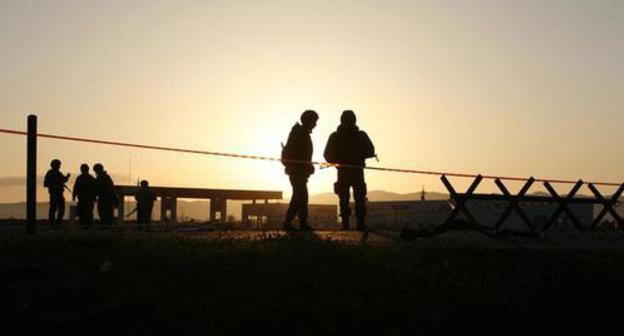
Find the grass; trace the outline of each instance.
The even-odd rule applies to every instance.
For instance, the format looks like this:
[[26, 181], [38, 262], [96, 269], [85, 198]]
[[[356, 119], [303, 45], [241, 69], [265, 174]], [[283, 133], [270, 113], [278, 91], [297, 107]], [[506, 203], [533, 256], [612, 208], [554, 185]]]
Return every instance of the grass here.
[[518, 247], [505, 249], [466, 247], [424, 247], [414, 244], [387, 246], [351, 245], [299, 236], [269, 238], [257, 241], [218, 240], [214, 241], [168, 236], [143, 237], [101, 233], [87, 234], [51, 234], [32, 237], [16, 234], [0, 235], [0, 334], [57, 334], [67, 332], [87, 332], [92, 335], [117, 334], [214, 334], [253, 333], [274, 335], [336, 333], [362, 334], [467, 333], [518, 335], [541, 331], [575, 334], [589, 332], [621, 334], [624, 329], [619, 318], [624, 307], [624, 250], [535, 249]]

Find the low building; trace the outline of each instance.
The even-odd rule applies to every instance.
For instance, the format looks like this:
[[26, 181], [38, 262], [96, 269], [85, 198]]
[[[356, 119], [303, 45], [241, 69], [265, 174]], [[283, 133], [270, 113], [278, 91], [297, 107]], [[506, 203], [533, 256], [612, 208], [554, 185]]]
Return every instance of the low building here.
[[[371, 229], [384, 230], [400, 230], [404, 228], [419, 230], [428, 229], [441, 224], [448, 218], [453, 209], [452, 202], [446, 200], [418, 201], [403, 201], [369, 202], [367, 206], [367, 224]], [[467, 202], [467, 207], [478, 223], [493, 228], [508, 206], [507, 202], [499, 201], [473, 200]], [[559, 206], [555, 203], [537, 203], [527, 202], [520, 205], [533, 225], [537, 228], [542, 228]], [[573, 204], [569, 206], [579, 221], [585, 226], [591, 225], [594, 217], [594, 206], [590, 204]], [[529, 229], [515, 210], [505, 220], [503, 228], [520, 231]], [[575, 230], [572, 222], [564, 213], [553, 226], [552, 230]], [[457, 218], [465, 218], [462, 213]], [[350, 221], [355, 224], [355, 217]]]
[[[370, 228], [376, 230], [400, 230], [407, 227], [414, 228], [423, 229], [437, 225], [443, 222], [448, 217], [452, 210], [450, 202], [443, 200], [433, 200], [429, 201], [398, 201], [368, 202], [366, 224]], [[349, 221], [354, 225], [356, 220], [352, 212], [352, 217]]]
[[[284, 221], [286, 212], [288, 208], [288, 204], [282, 203], [252, 203], [252, 204], [242, 204], [242, 215], [243, 227], [250, 229], [271, 230], [276, 230], [281, 229]], [[338, 229], [337, 218], [337, 205], [331, 205], [309, 204], [308, 209], [308, 222], [314, 229], [327, 230], [334, 230]]]

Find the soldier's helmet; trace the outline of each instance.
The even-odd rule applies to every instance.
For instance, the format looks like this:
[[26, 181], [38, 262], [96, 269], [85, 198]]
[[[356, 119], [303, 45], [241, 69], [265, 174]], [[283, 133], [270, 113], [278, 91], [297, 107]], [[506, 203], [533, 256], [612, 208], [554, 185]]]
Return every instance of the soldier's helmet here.
[[356, 123], [356, 117], [355, 113], [351, 110], [345, 110], [342, 112], [341, 119], [341, 123], [347, 125], [355, 125]]
[[318, 114], [313, 110], [307, 110], [303, 112], [300, 118], [301, 122], [304, 124], [309, 124], [317, 121], [319, 118]]
[[59, 169], [61, 166], [61, 161], [58, 159], [53, 159], [50, 164], [51, 168], [55, 169]]
[[98, 174], [103, 172], [104, 168], [102, 164], [98, 163], [97, 163], [93, 166], [93, 170], [97, 173], [98, 173]]

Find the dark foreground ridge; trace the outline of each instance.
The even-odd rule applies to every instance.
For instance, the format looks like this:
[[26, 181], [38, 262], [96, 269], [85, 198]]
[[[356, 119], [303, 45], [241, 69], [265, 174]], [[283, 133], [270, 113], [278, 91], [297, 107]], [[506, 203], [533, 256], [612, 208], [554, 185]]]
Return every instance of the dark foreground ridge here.
[[[55, 334], [88, 330], [90, 334], [220, 334], [242, 332], [264, 334], [317, 334], [326, 332], [355, 334], [468, 333], [517, 335], [535, 332], [621, 334], [624, 328], [616, 313], [624, 309], [624, 249], [533, 248], [504, 243], [510, 248], [481, 247], [477, 244], [443, 244], [441, 238], [425, 244], [411, 243], [388, 245], [351, 244], [338, 243], [309, 234], [267, 235], [261, 239], [200, 239], [170, 235], [140, 235], [89, 232], [85, 233], [55, 233], [30, 236], [19, 234], [0, 234], [0, 305], [2, 334]], [[452, 243], [454, 235], [445, 238]]]

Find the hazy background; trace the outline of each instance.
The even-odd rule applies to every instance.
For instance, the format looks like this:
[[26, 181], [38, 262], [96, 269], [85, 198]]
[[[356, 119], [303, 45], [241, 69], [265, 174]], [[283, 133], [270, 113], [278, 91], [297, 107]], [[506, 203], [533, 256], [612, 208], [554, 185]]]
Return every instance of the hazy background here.
[[[220, 151], [279, 156], [281, 143], [304, 109], [316, 109], [321, 117], [313, 135], [316, 160], [321, 160], [326, 139], [337, 126], [341, 109], [355, 109], [359, 124], [375, 142], [383, 166], [548, 177], [623, 181], [622, 130], [624, 119], [624, 1], [224, 1], [0, 1], [0, 128], [24, 129], [28, 112], [39, 115], [41, 132]], [[80, 163], [101, 161], [120, 183], [136, 182], [137, 178], [147, 178], [155, 185], [252, 189], [290, 190], [281, 164], [40, 140], [39, 174], [44, 175], [51, 158], [60, 158], [75, 176]], [[24, 189], [18, 181], [25, 175], [25, 138], [0, 134], [0, 202], [24, 201]], [[444, 190], [436, 177], [368, 172], [369, 189], [403, 193], [419, 191], [423, 184], [429, 190]], [[331, 192], [335, 171], [325, 168], [310, 179], [311, 193]]]

